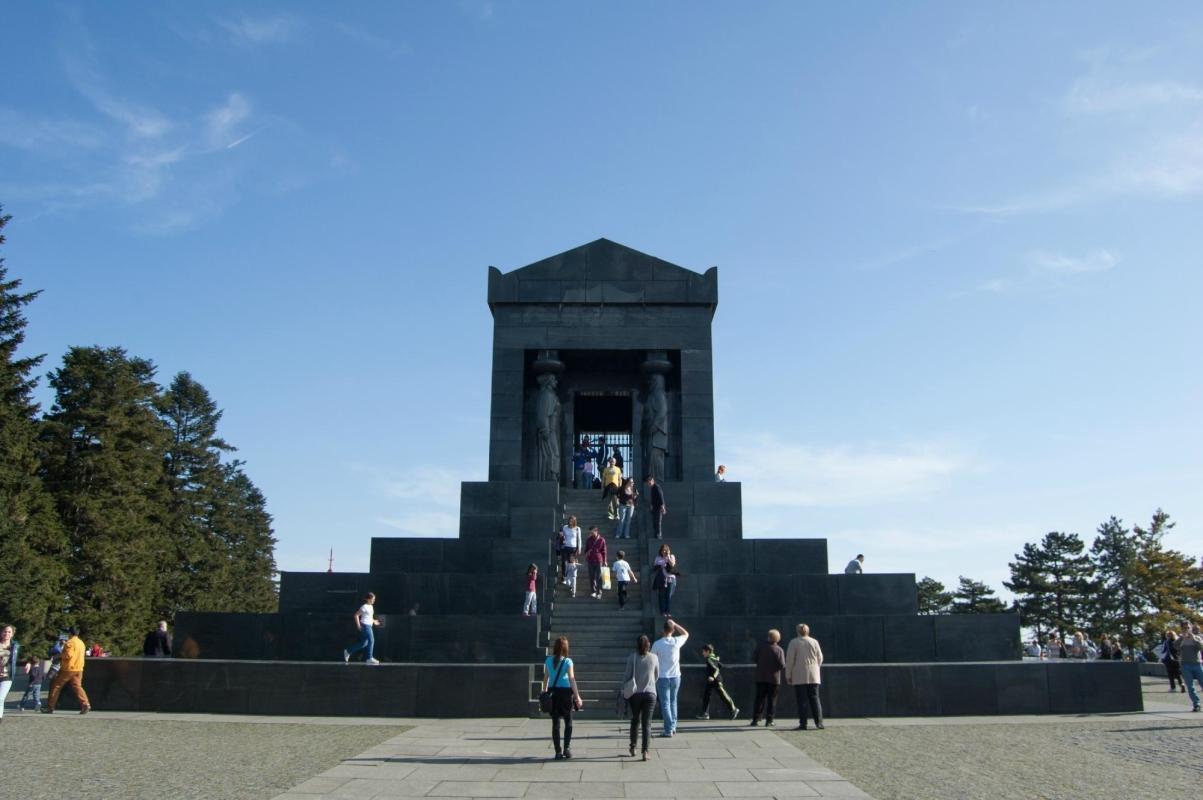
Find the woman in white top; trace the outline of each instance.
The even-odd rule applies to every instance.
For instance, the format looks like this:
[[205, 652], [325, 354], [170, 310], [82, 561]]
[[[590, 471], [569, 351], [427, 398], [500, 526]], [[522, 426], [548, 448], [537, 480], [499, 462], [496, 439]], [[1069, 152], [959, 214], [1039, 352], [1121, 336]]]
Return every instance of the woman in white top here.
[[567, 573], [567, 565], [569, 553], [575, 553], [579, 555], [581, 542], [581, 531], [575, 516], [569, 516], [566, 524], [562, 527], [560, 535], [560, 548], [559, 553], [561, 568], [561, 582], [568, 584]]
[[355, 645], [343, 650], [343, 661], [348, 664], [351, 656], [361, 650], [366, 650], [366, 664], [373, 665], [380, 664], [374, 657], [374, 628], [382, 624], [374, 615], [374, 604], [376, 597], [373, 593], [367, 593], [363, 599], [363, 603], [355, 613], [354, 620], [360, 638]]

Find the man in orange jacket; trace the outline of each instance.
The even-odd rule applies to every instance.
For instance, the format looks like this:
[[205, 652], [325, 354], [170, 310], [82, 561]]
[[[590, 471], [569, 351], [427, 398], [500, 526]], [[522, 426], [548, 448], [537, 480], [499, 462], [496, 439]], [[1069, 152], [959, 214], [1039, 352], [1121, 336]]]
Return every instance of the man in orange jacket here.
[[73, 626], [68, 629], [70, 636], [65, 644], [61, 657], [61, 669], [51, 684], [47, 705], [44, 709], [45, 713], [53, 713], [61, 691], [65, 685], [70, 685], [80, 703], [80, 714], [87, 714], [91, 709], [88, 697], [82, 686], [82, 677], [85, 664], [85, 645], [78, 635], [78, 629]]

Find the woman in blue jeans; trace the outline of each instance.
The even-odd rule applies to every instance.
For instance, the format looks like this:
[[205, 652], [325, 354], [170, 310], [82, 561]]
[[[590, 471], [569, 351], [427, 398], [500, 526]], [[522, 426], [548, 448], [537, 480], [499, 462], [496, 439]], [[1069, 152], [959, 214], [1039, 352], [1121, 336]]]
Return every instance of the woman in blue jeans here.
[[667, 543], [660, 545], [659, 553], [653, 563], [654, 576], [653, 581], [653, 588], [657, 590], [659, 595], [659, 605], [661, 615], [667, 618], [671, 618], [671, 597], [677, 581], [676, 570], [676, 558], [672, 554], [670, 548]]

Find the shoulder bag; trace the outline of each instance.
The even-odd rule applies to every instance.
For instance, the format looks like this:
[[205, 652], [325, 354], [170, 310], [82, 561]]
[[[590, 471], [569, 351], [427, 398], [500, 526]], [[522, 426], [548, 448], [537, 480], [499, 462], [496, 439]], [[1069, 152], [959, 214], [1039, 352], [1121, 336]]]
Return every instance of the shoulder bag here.
[[558, 682], [561, 675], [567, 659], [562, 657], [554, 678], [549, 681], [547, 689], [541, 692], [539, 696], [539, 707], [541, 712], [546, 713], [551, 713], [553, 709], [553, 697], [552, 690]]

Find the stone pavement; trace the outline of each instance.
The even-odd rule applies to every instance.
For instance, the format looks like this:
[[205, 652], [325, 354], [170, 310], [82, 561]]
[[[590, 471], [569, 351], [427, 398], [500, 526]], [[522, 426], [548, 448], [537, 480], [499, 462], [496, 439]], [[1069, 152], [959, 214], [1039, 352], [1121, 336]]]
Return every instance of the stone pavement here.
[[413, 720], [417, 726], [279, 795], [276, 800], [312, 800], [317, 797], [338, 798], [467, 797], [476, 798], [720, 798], [869, 797], [865, 793], [768, 730], [737, 725], [684, 725], [674, 738], [654, 738], [647, 763], [627, 755], [627, 726], [615, 721], [576, 721], [572, 746], [573, 760], [554, 761], [549, 719], [522, 720]]

